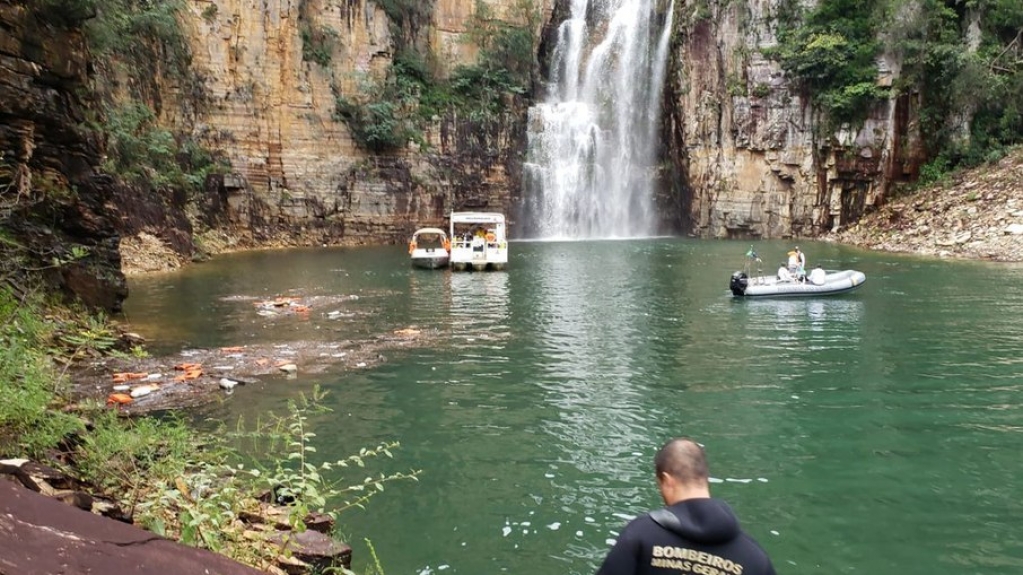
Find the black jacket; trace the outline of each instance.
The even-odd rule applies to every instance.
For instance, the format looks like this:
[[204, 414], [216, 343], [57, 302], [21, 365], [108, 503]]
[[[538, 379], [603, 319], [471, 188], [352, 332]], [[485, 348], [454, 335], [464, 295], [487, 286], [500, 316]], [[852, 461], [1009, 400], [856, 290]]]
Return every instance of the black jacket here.
[[755, 541], [741, 530], [734, 512], [721, 500], [707, 498], [686, 500], [673, 505], [638, 517], [630, 522], [622, 532], [600, 568], [597, 575], [774, 575], [775, 571], [767, 555]]

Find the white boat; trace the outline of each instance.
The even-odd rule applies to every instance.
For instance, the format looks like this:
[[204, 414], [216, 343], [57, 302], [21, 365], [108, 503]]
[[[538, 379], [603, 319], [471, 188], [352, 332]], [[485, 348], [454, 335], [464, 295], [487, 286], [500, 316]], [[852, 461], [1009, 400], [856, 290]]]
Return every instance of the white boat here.
[[412, 265], [416, 267], [427, 269], [436, 269], [448, 267], [450, 258], [450, 242], [446, 233], [443, 229], [432, 227], [425, 227], [415, 231], [409, 243], [409, 252]]
[[750, 276], [744, 271], [738, 271], [732, 274], [730, 282], [730, 290], [734, 296], [745, 297], [789, 297], [830, 295], [846, 293], [856, 289], [865, 283], [866, 278], [864, 273], [853, 270], [824, 270], [819, 267], [803, 278], [780, 273], [783, 267], [776, 276]]
[[508, 264], [508, 247], [504, 214], [489, 212], [452, 212], [450, 216], [450, 233], [451, 242], [450, 266], [456, 270], [503, 270]]

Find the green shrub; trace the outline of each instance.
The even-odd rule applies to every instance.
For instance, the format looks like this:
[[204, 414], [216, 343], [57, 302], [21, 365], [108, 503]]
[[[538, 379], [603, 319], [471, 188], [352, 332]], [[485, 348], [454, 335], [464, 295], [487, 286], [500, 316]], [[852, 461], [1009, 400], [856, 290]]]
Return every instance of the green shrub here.
[[0, 383], [4, 395], [0, 403], [0, 456], [37, 456], [56, 445], [67, 436], [83, 429], [79, 418], [54, 410], [67, 385], [45, 352], [53, 333], [53, 325], [45, 320], [41, 312], [41, 303], [35, 298], [24, 299], [16, 297], [7, 286], [0, 286]]
[[83, 435], [81, 443], [74, 455], [77, 467], [83, 478], [117, 495], [123, 501], [134, 501], [151, 491], [156, 484], [171, 483], [186, 470], [196, 452], [196, 435], [181, 422], [173, 419], [158, 420], [152, 417], [120, 418], [114, 410], [108, 409], [96, 414], [93, 431]]
[[211, 3], [204, 9], [201, 15], [203, 19], [210, 23], [211, 23], [215, 20], [218, 13], [218, 5], [214, 3]]
[[[335, 517], [351, 507], [363, 507], [367, 501], [384, 490], [387, 483], [400, 480], [417, 480], [420, 471], [365, 476], [363, 469], [369, 460], [378, 457], [389, 457], [398, 443], [386, 443], [336, 461], [316, 462], [315, 434], [307, 428], [310, 414], [326, 411], [320, 402], [323, 396], [316, 388], [311, 396], [289, 402], [287, 415], [279, 417], [271, 416], [254, 430], [239, 432], [233, 436], [249, 447], [218, 452], [226, 457], [203, 457], [184, 474], [171, 481], [154, 483], [154, 488], [143, 493], [137, 507], [141, 521], [155, 532], [180, 539], [184, 543], [217, 551], [254, 566], [261, 567], [271, 564], [281, 552], [279, 544], [273, 544], [269, 539], [274, 533], [249, 530], [239, 519], [242, 511], [259, 511], [258, 496], [266, 492], [287, 501], [285, 521], [295, 530], [304, 530], [303, 520], [312, 511], [328, 513]], [[359, 469], [360, 480], [344, 479], [344, 470]], [[242, 462], [246, 454], [254, 454], [247, 464]]]
[[109, 111], [102, 129], [107, 136], [107, 157], [102, 169], [137, 185], [153, 187], [159, 189], [177, 188], [192, 192], [200, 190], [208, 173], [226, 168], [211, 152], [190, 137], [176, 137], [170, 131], [159, 126], [155, 114], [148, 106], [140, 102], [130, 102]]
[[336, 44], [338, 35], [337, 31], [328, 26], [322, 26], [315, 28], [307, 22], [301, 22], [299, 27], [302, 44], [302, 57], [304, 61], [310, 61], [318, 64], [323, 67], [328, 67], [332, 61], [332, 57]]

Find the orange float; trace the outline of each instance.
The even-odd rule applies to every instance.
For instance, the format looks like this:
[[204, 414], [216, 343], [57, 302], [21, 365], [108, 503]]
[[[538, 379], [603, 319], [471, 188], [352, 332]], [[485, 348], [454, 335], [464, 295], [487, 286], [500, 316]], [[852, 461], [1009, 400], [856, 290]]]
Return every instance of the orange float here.
[[141, 379], [148, 377], [148, 373], [119, 372], [112, 374], [113, 383], [125, 383], [129, 381]]
[[109, 395], [106, 401], [106, 406], [112, 406], [116, 405], [119, 409], [125, 405], [132, 403], [134, 400], [130, 395], [122, 393], [114, 393]]

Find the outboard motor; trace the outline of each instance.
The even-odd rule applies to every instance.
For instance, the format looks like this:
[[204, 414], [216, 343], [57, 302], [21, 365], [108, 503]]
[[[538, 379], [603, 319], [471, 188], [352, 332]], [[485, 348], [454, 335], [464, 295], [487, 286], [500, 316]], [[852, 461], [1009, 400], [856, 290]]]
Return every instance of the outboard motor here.
[[730, 289], [733, 295], [737, 296], [741, 296], [745, 295], [745, 290], [748, 284], [748, 275], [742, 271], [737, 271], [732, 274], [730, 282]]

